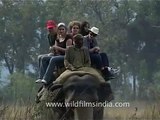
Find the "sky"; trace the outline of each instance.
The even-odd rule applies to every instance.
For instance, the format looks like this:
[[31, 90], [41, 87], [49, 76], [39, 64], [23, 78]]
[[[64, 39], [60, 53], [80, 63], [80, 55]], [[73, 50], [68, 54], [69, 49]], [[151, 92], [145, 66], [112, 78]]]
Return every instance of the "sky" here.
[[1, 66], [1, 68], [0, 72], [1, 70], [0, 75], [1, 73], [0, 78], [0, 87], [1, 87], [8, 84], [9, 82], [9, 78], [8, 80], [9, 73], [7, 69], [3, 66]]

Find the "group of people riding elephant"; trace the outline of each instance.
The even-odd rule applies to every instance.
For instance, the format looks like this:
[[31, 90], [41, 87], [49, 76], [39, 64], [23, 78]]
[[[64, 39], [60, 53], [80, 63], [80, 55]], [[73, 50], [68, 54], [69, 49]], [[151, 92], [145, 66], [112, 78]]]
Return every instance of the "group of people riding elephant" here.
[[[52, 20], [48, 20], [47, 23], [47, 28], [49, 32], [48, 37], [50, 48], [50, 52], [49, 54], [45, 54], [39, 55], [38, 60], [39, 58], [39, 77], [36, 81], [36, 83], [43, 83], [46, 87], [50, 85], [51, 84], [64, 84], [68, 81], [69, 77], [75, 75], [82, 76], [89, 75], [99, 80], [98, 81], [98, 82], [107, 84], [108, 95], [106, 95], [106, 100], [110, 102], [113, 98], [113, 96], [110, 84], [108, 81], [111, 79], [115, 78], [114, 74], [115, 74], [119, 71], [110, 67], [109, 68], [109, 63], [108, 58], [106, 53], [104, 53], [100, 52], [100, 48], [98, 45], [96, 37], [99, 33], [99, 29], [96, 27], [92, 27], [90, 30], [90, 24], [86, 21], [85, 21], [81, 23], [78, 21], [73, 21], [69, 23], [69, 27], [68, 27], [63, 23], [59, 23], [58, 25]], [[65, 68], [65, 71], [58, 76], [55, 75], [55, 74], [59, 68]]]

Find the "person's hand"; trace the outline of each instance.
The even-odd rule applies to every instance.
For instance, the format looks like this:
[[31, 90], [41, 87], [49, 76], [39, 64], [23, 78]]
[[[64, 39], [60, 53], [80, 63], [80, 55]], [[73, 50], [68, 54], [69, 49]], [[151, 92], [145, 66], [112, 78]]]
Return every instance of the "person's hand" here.
[[49, 49], [51, 51], [55, 50], [53, 48], [53, 47], [50, 46]]
[[99, 47], [95, 47], [96, 50], [100, 51], [100, 48]]
[[57, 50], [56, 46], [53, 46], [49, 48], [50, 52], [56, 55], [58, 52], [58, 48]]
[[54, 53], [49, 53], [48, 56], [54, 56]]
[[53, 45], [55, 46], [52, 46], [53, 49], [57, 49], [57, 46]]
[[99, 47], [94, 47], [94, 52], [99, 53], [100, 49]]
[[100, 49], [99, 47], [93, 47], [95, 48], [91, 48], [89, 51], [92, 53], [97, 53], [101, 50]]

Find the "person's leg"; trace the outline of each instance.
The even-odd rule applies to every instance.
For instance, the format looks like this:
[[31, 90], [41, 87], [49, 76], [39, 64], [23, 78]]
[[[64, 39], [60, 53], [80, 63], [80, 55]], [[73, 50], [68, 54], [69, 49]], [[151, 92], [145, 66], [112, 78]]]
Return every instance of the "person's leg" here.
[[90, 53], [91, 63], [92, 68], [93, 66], [100, 70], [103, 68], [102, 60], [100, 54], [98, 54]]
[[41, 59], [40, 71], [39, 78], [39, 79], [43, 79], [43, 77], [49, 64], [49, 62], [52, 57], [53, 56], [43, 56]]
[[[107, 56], [103, 54], [102, 53], [102, 57], [101, 58], [101, 54], [90, 54], [91, 62], [92, 68], [94, 66], [101, 71], [103, 76], [106, 81], [110, 79], [111, 78], [107, 78], [110, 77], [110, 72], [109, 72], [107, 67], [106, 69], [103, 63], [103, 62], [104, 60], [105, 61], [105, 65], [109, 64], [108, 63], [108, 61], [106, 61]], [[101, 60], [103, 59], [103, 61]]]
[[102, 61], [103, 66], [104, 70], [103, 68], [102, 73], [106, 81], [110, 79], [107, 78], [111, 75], [108, 74], [110, 74], [108, 70], [109, 62], [108, 58], [106, 53], [100, 53], [100, 54]]
[[[103, 75], [105, 80], [107, 81], [111, 79], [115, 78], [113, 74], [108, 70], [109, 64], [109, 62], [108, 57], [106, 53], [100, 53], [100, 54], [104, 68], [104, 70], [102, 72]], [[114, 97], [110, 83], [107, 83], [106, 90], [107, 88], [107, 96], [108, 94], [107, 98], [108, 103], [109, 102], [114, 99]]]
[[39, 55], [38, 58], [38, 78], [35, 82], [37, 83], [41, 81], [41, 71], [40, 73], [41, 70], [40, 69], [42, 65], [42, 59], [43, 55]]
[[38, 68], [40, 69], [42, 57], [44, 55], [39, 55], [38, 58]]
[[58, 60], [55, 61], [56, 67], [55, 68], [55, 72], [56, 78], [63, 72], [64, 68], [64, 56], [60, 56], [59, 55]]
[[100, 53], [100, 54], [102, 61], [104, 67], [109, 67], [109, 62], [108, 57], [106, 53]]
[[64, 67], [64, 56], [60, 56], [59, 55], [58, 60], [54, 61], [56, 62], [56, 66], [61, 68]]
[[105, 69], [104, 68], [103, 73], [105, 77], [107, 80], [112, 79], [114, 79], [116, 74], [119, 73], [120, 70], [119, 69], [115, 69], [111, 67], [109, 67], [109, 61], [106, 53], [100, 53], [101, 57], [101, 58], [103, 62], [102, 62]]
[[64, 60], [64, 56], [55, 56], [51, 58], [48, 66], [43, 78], [44, 81], [46, 81], [46, 83], [50, 83], [50, 82], [55, 80], [56, 78], [54, 74], [52, 73], [55, 71], [55, 67], [58, 65], [59, 67], [60, 63], [62, 65]]
[[[102, 69], [102, 73], [105, 80], [107, 81], [114, 78], [114, 77], [110, 72], [108, 69], [109, 65], [109, 62], [108, 57], [106, 53], [100, 53], [100, 54], [102, 61], [104, 69], [103, 71]], [[114, 97], [110, 83], [107, 83], [106, 90], [107, 88], [107, 96], [108, 94], [107, 98], [108, 103], [109, 102], [114, 99]]]
[[[38, 75], [38, 79], [35, 81], [36, 83], [41, 82], [41, 79], [42, 79], [46, 69], [44, 68], [43, 63], [46, 59], [43, 58], [47, 57], [48, 60], [48, 54], [43, 54], [38, 56], [38, 68], [39, 68], [39, 75]], [[44, 60], [43, 59], [44, 59]], [[48, 61], [49, 61], [49, 60]]]
[[42, 62], [42, 58], [48, 56], [48, 54], [41, 54], [43, 55], [39, 55], [38, 58], [38, 67], [40, 68]]

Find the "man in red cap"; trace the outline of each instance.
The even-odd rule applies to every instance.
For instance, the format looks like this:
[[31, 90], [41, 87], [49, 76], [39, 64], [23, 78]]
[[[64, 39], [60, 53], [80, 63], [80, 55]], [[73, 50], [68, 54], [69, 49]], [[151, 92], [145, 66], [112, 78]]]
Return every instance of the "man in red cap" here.
[[47, 21], [47, 25], [48, 33], [49, 31], [48, 37], [50, 48], [55, 44], [55, 40], [57, 36], [56, 31], [57, 26], [55, 22], [56, 21], [50, 20]]
[[55, 41], [57, 38], [57, 26], [56, 22], [52, 20], [48, 20], [46, 24], [46, 27], [48, 31], [48, 38], [49, 44], [50, 48], [49, 46], [50, 53], [48, 54], [43, 54], [38, 56], [39, 66], [40, 71], [39, 74], [38, 80], [35, 81], [37, 82], [41, 81], [42, 77], [43, 79], [43, 75], [44, 75], [50, 59], [52, 55], [53, 56], [54, 54], [53, 47], [51, 47], [55, 45]]
[[56, 21], [50, 20], [48, 20], [47, 23], [47, 29], [51, 28], [55, 28], [57, 26], [55, 22]]

